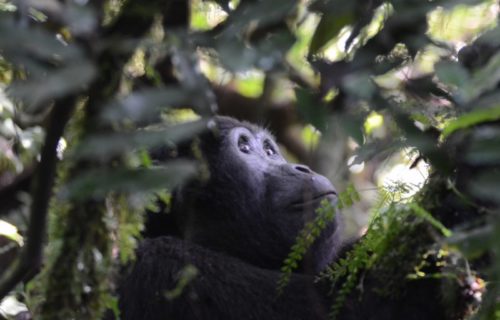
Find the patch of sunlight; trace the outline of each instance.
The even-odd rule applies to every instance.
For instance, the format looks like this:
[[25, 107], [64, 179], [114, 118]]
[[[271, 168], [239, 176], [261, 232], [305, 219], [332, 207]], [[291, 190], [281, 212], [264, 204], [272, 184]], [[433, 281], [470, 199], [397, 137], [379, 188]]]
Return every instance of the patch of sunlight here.
[[415, 165], [413, 163], [417, 156], [413, 149], [405, 148], [388, 160], [387, 164], [377, 172], [377, 184], [398, 193], [398, 198], [403, 199], [409, 198], [419, 191], [425, 183], [429, 175], [429, 165], [424, 161], [420, 161]]
[[18, 229], [13, 225], [3, 220], [0, 220], [0, 235], [4, 236], [19, 243], [20, 244], [22, 244], [22, 236], [18, 233]]
[[378, 113], [373, 111], [369, 114], [364, 123], [364, 129], [367, 135], [371, 134], [374, 130], [379, 128], [383, 125], [384, 121], [384, 120], [383, 116]]
[[204, 30], [209, 30], [226, 19], [228, 15], [217, 3], [212, 1], [192, 0], [191, 3], [191, 20], [190, 18], [191, 26], [190, 24], [191, 29], [203, 31]]
[[315, 149], [317, 146], [319, 142], [319, 140], [321, 136], [321, 132], [318, 130], [313, 126], [309, 124], [302, 129], [302, 139], [306, 146], [311, 149]]

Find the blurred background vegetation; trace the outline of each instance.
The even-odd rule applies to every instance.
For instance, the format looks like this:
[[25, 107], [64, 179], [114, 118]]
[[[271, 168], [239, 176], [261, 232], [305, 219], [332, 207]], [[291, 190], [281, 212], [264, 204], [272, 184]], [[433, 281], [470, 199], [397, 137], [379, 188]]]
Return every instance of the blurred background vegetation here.
[[[387, 243], [389, 231], [404, 229], [409, 220], [397, 218], [409, 209], [442, 232], [432, 235], [432, 247], [441, 264], [458, 271], [454, 275], [470, 289], [471, 317], [479, 319], [500, 319], [500, 239], [500, 51], [499, 2], [490, 0], [351, 0], [246, 0], [188, 1], [0, 0], [0, 297], [8, 296], [0, 305], [0, 317], [9, 319], [29, 309], [36, 319], [99, 319], [105, 309], [117, 310], [113, 288], [118, 266], [131, 258], [142, 227], [142, 212], [154, 206], [158, 197], [168, 203], [171, 188], [196, 172], [196, 163], [176, 158], [175, 144], [191, 138], [205, 128], [208, 118], [218, 113], [264, 125], [274, 133], [289, 161], [305, 163], [330, 178], [340, 191], [352, 182], [361, 199], [344, 210], [348, 238], [370, 232], [366, 238], [376, 244]], [[357, 266], [344, 265], [344, 272], [358, 272], [359, 268], [370, 269], [393, 249], [392, 244], [369, 249], [376, 254]], [[403, 276], [426, 277], [417, 266], [422, 260], [420, 255], [411, 261]], [[169, 150], [161, 166], [149, 151], [161, 147]], [[423, 241], [421, 255], [429, 255], [430, 242]], [[394, 238], [405, 246], [405, 238], [398, 235]], [[339, 269], [326, 276], [337, 277]]]

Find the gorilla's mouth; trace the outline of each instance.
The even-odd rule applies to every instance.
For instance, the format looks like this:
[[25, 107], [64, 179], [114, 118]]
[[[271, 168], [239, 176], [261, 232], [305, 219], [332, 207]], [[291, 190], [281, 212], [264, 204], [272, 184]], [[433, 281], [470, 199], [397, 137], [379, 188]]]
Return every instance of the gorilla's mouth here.
[[335, 198], [337, 197], [337, 193], [335, 191], [331, 190], [331, 191], [324, 192], [309, 196], [304, 197], [299, 200], [295, 201], [290, 204], [290, 207], [297, 207], [314, 206], [318, 205], [321, 200], [328, 198]]

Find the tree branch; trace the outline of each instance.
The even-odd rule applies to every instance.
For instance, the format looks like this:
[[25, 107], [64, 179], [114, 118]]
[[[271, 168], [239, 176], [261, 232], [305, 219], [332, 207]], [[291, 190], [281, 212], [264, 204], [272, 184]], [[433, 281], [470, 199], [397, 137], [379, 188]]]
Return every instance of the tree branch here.
[[75, 96], [70, 96], [57, 101], [52, 111], [45, 141], [41, 153], [41, 160], [36, 172], [34, 185], [32, 193], [33, 197], [33, 201], [31, 205], [29, 226], [27, 233], [27, 241], [20, 256], [16, 261], [2, 276], [0, 280], [0, 300], [4, 297], [21, 281], [40, 265], [42, 250], [42, 245], [45, 233], [48, 208], [55, 177], [57, 160], [57, 149], [58, 143], [63, 134], [66, 125], [74, 109], [76, 100]]

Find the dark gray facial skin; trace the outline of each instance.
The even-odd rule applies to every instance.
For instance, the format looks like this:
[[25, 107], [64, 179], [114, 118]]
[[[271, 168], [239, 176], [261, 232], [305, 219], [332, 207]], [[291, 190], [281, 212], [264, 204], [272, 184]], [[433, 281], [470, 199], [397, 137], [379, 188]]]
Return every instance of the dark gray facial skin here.
[[[215, 121], [215, 130], [202, 139], [202, 151], [206, 158], [210, 172], [208, 181], [182, 191], [182, 203], [180, 211], [189, 212], [189, 218], [184, 220], [184, 237], [203, 246], [234, 256], [260, 267], [271, 269], [279, 269], [295, 241], [298, 234], [306, 222], [312, 220], [321, 201], [325, 199], [333, 204], [337, 201], [336, 190], [327, 178], [314, 172], [306, 166], [286, 162], [272, 136], [265, 130], [247, 123], [242, 123], [230, 118], [218, 117]], [[301, 272], [316, 272], [322, 270], [335, 256], [340, 244], [340, 221], [338, 213], [334, 220], [327, 226], [311, 248]]]

